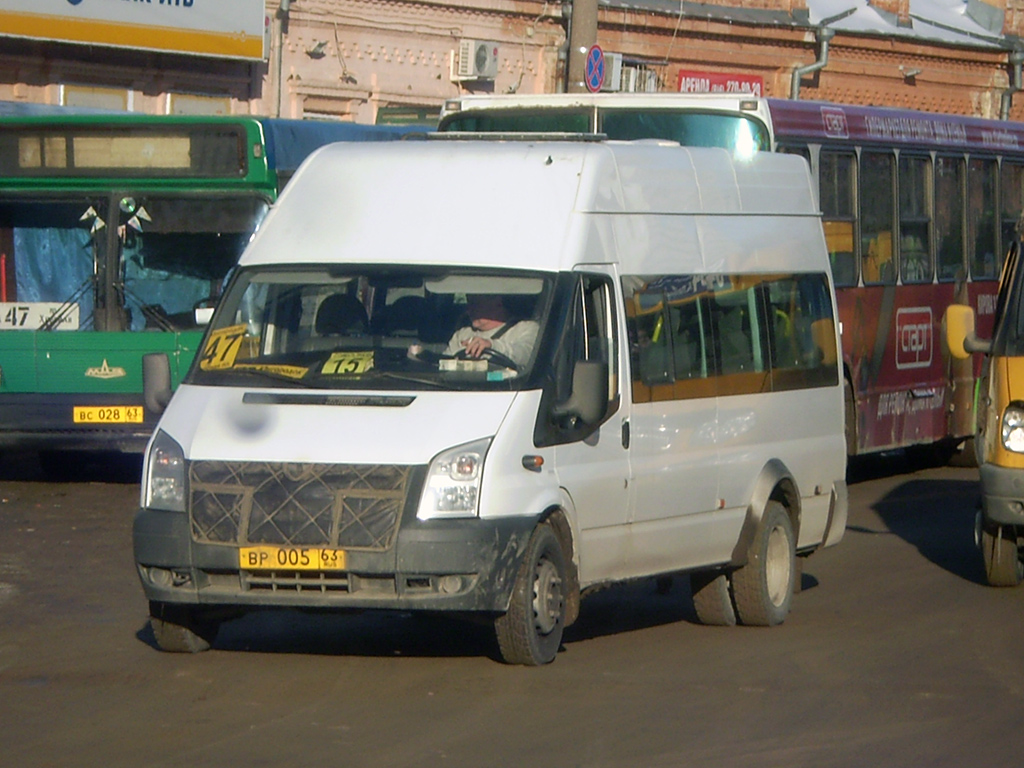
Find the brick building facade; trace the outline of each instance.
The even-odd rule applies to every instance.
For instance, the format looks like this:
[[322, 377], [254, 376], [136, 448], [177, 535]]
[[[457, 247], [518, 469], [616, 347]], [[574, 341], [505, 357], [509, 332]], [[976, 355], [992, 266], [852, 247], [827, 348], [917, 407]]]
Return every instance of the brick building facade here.
[[[212, 112], [331, 118], [369, 122], [431, 120], [444, 100], [469, 92], [552, 92], [574, 87], [566, 82], [569, 4], [523, 0], [283, 0], [267, 0], [269, 55], [265, 61], [242, 61], [0, 37], [0, 99], [51, 104], [78, 104], [151, 113]], [[961, 6], [929, 0], [732, 0], [700, 3], [681, 0], [600, 0], [596, 6], [596, 42], [634, 77], [622, 87], [678, 90], [681, 72], [702, 75], [736, 74], [761, 86], [765, 95], [916, 108], [930, 111], [1024, 120], [1024, 93], [1017, 95], [1024, 48], [1024, 0], [965, 0]], [[460, 53], [469, 41], [485, 41], [497, 61], [486, 62], [493, 77], [467, 79], [459, 75]]]

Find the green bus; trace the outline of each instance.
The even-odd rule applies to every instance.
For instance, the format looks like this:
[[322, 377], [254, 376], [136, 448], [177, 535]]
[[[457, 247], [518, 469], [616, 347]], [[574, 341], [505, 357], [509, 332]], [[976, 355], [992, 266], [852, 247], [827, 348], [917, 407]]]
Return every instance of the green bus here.
[[0, 115], [0, 449], [33, 449], [50, 458], [68, 450], [141, 453], [158, 418], [144, 409], [140, 360], [145, 353], [162, 352], [170, 356], [174, 384], [187, 371], [202, 336], [202, 327], [230, 269], [290, 175], [315, 148], [333, 141], [395, 140], [417, 128], [242, 117], [145, 116], [130, 114], [56, 114], [16, 116]]

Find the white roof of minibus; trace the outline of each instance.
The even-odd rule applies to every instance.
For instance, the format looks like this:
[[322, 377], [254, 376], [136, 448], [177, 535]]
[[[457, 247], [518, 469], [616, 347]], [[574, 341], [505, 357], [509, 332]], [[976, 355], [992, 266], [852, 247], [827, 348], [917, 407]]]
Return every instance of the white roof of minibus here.
[[750, 160], [736, 161], [723, 149], [686, 148], [666, 142], [437, 141], [342, 143], [326, 146], [311, 156], [291, 180], [239, 263], [413, 263], [511, 267], [553, 271], [572, 267], [564, 259], [580, 260], [580, 246], [569, 238], [581, 238], [583, 220], [594, 214], [621, 214], [817, 216], [806, 162], [800, 157], [762, 152]]

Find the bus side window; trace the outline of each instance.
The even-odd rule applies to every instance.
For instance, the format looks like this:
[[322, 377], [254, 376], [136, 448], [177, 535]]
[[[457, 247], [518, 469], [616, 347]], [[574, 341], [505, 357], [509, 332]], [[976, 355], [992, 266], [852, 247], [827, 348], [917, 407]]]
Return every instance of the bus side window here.
[[864, 283], [894, 284], [897, 278], [893, 254], [894, 208], [894, 185], [893, 158], [890, 153], [866, 152], [861, 154], [860, 171], [860, 186], [861, 254]]
[[899, 196], [901, 277], [904, 283], [928, 283], [932, 281], [933, 271], [931, 260], [931, 216], [932, 204], [931, 163], [929, 157], [901, 154], [899, 161]]
[[968, 169], [968, 220], [969, 235], [968, 240], [970, 271], [973, 279], [997, 279], [999, 269], [996, 251], [995, 198], [997, 180], [995, 160], [971, 158]]
[[1004, 160], [1001, 165], [1000, 172], [1000, 198], [1001, 220], [1000, 233], [1001, 237], [1000, 258], [1004, 257], [1018, 237], [1018, 224], [1024, 211], [1024, 165], [1008, 163]]
[[939, 280], [954, 280], [963, 272], [965, 263], [964, 240], [964, 175], [962, 157], [940, 157], [936, 159], [935, 169], [936, 183], [936, 231], [938, 270]]
[[823, 227], [834, 278], [836, 285], [850, 286], [857, 284], [858, 272], [854, 244], [856, 165], [855, 154], [847, 152], [832, 152], [823, 150], [819, 157], [819, 189], [823, 218]]

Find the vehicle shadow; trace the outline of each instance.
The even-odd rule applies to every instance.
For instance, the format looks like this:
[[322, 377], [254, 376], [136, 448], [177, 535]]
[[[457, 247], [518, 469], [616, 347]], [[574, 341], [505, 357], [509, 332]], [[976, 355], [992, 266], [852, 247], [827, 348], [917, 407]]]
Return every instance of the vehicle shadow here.
[[[889, 532], [914, 546], [927, 560], [945, 570], [966, 580], [980, 584], [986, 584], [980, 556], [974, 542], [974, 521], [979, 502], [979, 484], [973, 480], [935, 479], [912, 479], [896, 487], [873, 505]], [[874, 531], [864, 527], [848, 526], [848, 531], [867, 534], [881, 534], [887, 531]]]
[[[490, 621], [423, 613], [377, 611], [311, 612], [288, 609], [262, 609], [223, 623], [212, 646], [214, 650], [255, 653], [379, 657], [466, 658], [483, 657], [501, 661]], [[693, 606], [688, 576], [681, 574], [668, 579], [647, 578], [611, 586], [585, 597], [577, 623], [565, 630], [562, 650], [577, 642], [678, 623], [700, 624]], [[154, 649], [158, 647], [148, 622], [136, 632], [137, 639]], [[816, 577], [803, 573], [801, 584], [803, 591], [818, 586]]]
[[112, 451], [12, 451], [0, 454], [0, 481], [38, 482], [45, 483], [74, 483], [91, 482], [121, 484], [137, 484], [141, 481], [142, 454], [128, 454]]
[[[213, 650], [252, 653], [371, 657], [412, 657], [416, 658], [479, 657], [500, 658], [491, 626], [445, 616], [404, 612], [366, 611], [310, 612], [290, 609], [263, 609], [223, 622], [212, 646]], [[148, 621], [136, 634], [137, 639], [153, 648], [158, 648]]]

